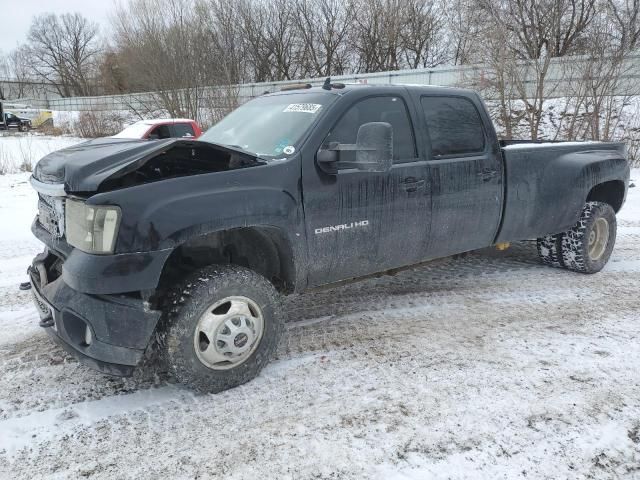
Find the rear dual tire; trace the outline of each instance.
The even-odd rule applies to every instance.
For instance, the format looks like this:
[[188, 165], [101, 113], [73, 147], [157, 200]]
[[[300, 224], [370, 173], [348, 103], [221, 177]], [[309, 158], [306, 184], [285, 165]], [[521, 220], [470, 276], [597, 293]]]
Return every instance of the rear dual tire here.
[[543, 263], [556, 267], [562, 267], [581, 273], [597, 273], [605, 266], [609, 259], [615, 244], [617, 226], [615, 212], [611, 206], [602, 202], [587, 202], [582, 210], [580, 218], [573, 228], [560, 234], [548, 235], [537, 240], [538, 253]]
[[543, 263], [550, 266], [558, 268], [562, 267], [562, 234], [558, 234], [554, 235], [547, 235], [537, 240], [537, 248], [538, 254]]

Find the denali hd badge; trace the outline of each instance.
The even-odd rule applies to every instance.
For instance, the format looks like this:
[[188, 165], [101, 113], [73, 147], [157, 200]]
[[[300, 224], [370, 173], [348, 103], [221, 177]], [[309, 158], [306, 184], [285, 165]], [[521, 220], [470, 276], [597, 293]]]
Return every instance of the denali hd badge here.
[[320, 228], [315, 228], [315, 235], [319, 234], [340, 231], [354, 228], [363, 227], [370, 225], [368, 220], [363, 220], [349, 223], [332, 226], [328, 226]]

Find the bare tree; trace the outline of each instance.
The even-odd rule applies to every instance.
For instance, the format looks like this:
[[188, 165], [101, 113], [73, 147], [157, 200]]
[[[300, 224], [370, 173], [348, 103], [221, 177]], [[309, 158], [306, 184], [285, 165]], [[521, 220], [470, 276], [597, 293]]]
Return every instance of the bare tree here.
[[287, 80], [296, 78], [300, 72], [300, 64], [299, 51], [300, 45], [298, 31], [295, 21], [295, 8], [292, 0], [272, 0], [267, 4], [261, 6], [265, 21], [263, 25], [263, 41], [268, 53], [271, 65], [271, 80]]
[[[542, 127], [549, 117], [549, 99], [555, 96], [559, 87], [574, 88], [571, 104], [564, 109], [556, 135], [571, 138], [609, 138], [619, 129], [618, 108], [612, 98], [627, 87], [619, 82], [629, 71], [628, 53], [638, 46], [640, 0], [453, 0], [453, 4], [442, 0], [129, 0], [119, 8], [114, 22], [115, 34], [113, 48], [102, 61], [102, 78], [109, 77], [124, 90], [156, 93], [136, 95], [131, 108], [143, 116], [165, 112], [213, 122], [241, 99], [233, 84], [365, 72], [427, 67], [448, 63], [473, 65], [473, 87], [484, 89], [487, 97], [497, 100], [493, 115], [507, 137], [525, 135], [534, 139], [550, 131]], [[564, 63], [564, 58], [577, 55], [581, 58]], [[115, 81], [116, 72], [123, 76]]]
[[241, 40], [247, 60], [249, 58], [249, 76], [254, 81], [286, 80], [297, 78], [306, 74], [306, 64], [303, 55], [304, 44], [296, 17], [296, 0], [272, 0], [268, 2], [260, 0], [241, 0], [236, 3], [235, 8], [240, 19]]
[[9, 78], [10, 80], [10, 71], [8, 57], [0, 52], [0, 100], [6, 99], [6, 94], [8, 83]]
[[512, 49], [523, 59], [536, 59], [542, 56], [559, 57], [568, 55], [575, 52], [581, 36], [596, 15], [596, 0], [480, 0], [478, 4], [480, 8], [491, 13], [493, 20], [512, 36], [513, 40], [507, 46]]
[[213, 84], [219, 83], [229, 85], [244, 82], [251, 80], [247, 72], [251, 69], [248, 65], [244, 39], [244, 33], [241, 27], [241, 20], [235, 0], [201, 0], [197, 5], [197, 12], [204, 24], [205, 37], [204, 41], [207, 46], [207, 64], [209, 68], [209, 75]]
[[404, 58], [403, 66], [410, 68], [432, 67], [443, 63], [448, 60], [448, 49], [442, 37], [446, 21], [444, 13], [440, 5], [434, 2], [427, 2], [423, 0], [406, 0], [402, 5], [402, 15], [403, 21], [400, 33], [402, 54]]
[[207, 61], [203, 51], [208, 47], [205, 42], [206, 36], [200, 20], [193, 7], [193, 2], [186, 0], [135, 0], [130, 3], [128, 8], [118, 8], [114, 21], [116, 43], [122, 64], [127, 69], [127, 82], [134, 91], [153, 90], [152, 101], [161, 105], [171, 116], [189, 116], [197, 119], [199, 100], [202, 90], [209, 83], [202, 65]]
[[28, 92], [33, 93], [34, 80], [30, 65], [29, 50], [27, 46], [23, 45], [13, 50], [8, 56], [8, 64], [10, 76], [14, 81], [12, 90], [7, 96], [11, 98], [23, 98], [27, 96]]
[[473, 76], [471, 80], [465, 79], [468, 85], [481, 91], [489, 98], [494, 99], [495, 108], [490, 109], [493, 119], [500, 128], [503, 138], [510, 139], [514, 138], [514, 129], [526, 115], [518, 90], [518, 78], [521, 72], [519, 63], [513, 52], [503, 47], [507, 41], [506, 33], [494, 24], [492, 29], [485, 29], [484, 41], [480, 47], [475, 47], [475, 52], [483, 58], [484, 64], [480, 69], [480, 76], [475, 75], [479, 72], [472, 69]]
[[97, 63], [101, 50], [97, 37], [98, 33], [98, 26], [78, 13], [57, 15], [53, 14], [45, 14], [35, 17], [29, 31], [27, 47], [32, 69], [35, 74], [45, 81], [58, 85], [58, 91], [62, 96], [79, 95], [90, 95], [95, 93], [95, 79], [97, 68]]
[[424, 0], [354, 0], [355, 16], [350, 38], [350, 46], [356, 54], [355, 67], [358, 71], [371, 72], [408, 68], [429, 67], [443, 63], [446, 59], [446, 50], [441, 35], [445, 20], [442, 12], [438, 5]]
[[492, 25], [491, 33], [498, 41], [489, 42], [498, 49], [505, 49], [510, 53], [504, 55], [500, 64], [494, 63], [494, 75], [500, 79], [504, 75], [504, 83], [510, 90], [504, 91], [503, 95], [510, 95], [515, 91], [517, 100], [522, 104], [525, 118], [529, 127], [529, 134], [533, 140], [538, 138], [546, 101], [558, 87], [558, 82], [548, 80], [555, 58], [583, 51], [588, 42], [586, 32], [596, 15], [596, 0], [542, 0], [534, 2], [527, 0], [480, 0], [478, 5], [484, 16]]
[[121, 94], [127, 92], [128, 90], [125, 72], [120, 64], [120, 60], [117, 54], [112, 50], [107, 50], [102, 57], [99, 67], [100, 81], [102, 89], [106, 94]]
[[448, 44], [450, 61], [455, 65], [470, 64], [476, 64], [484, 60], [478, 53], [480, 47], [484, 46], [482, 40], [488, 38], [485, 32], [486, 28], [491, 28], [491, 22], [487, 22], [482, 19], [483, 12], [479, 11], [475, 0], [453, 0], [447, 4], [447, 8], [442, 8], [443, 14], [446, 20], [446, 33], [449, 37]]
[[620, 47], [624, 50], [632, 50], [640, 46], [640, 0], [608, 0], [608, 6], [613, 20], [616, 24], [615, 33], [618, 39]]
[[352, 47], [357, 54], [357, 70], [363, 72], [372, 72], [399, 69], [399, 64], [402, 20], [398, 14], [401, 6], [401, 0], [355, 0], [355, 7], [358, 11], [353, 27], [351, 41]]
[[43, 83], [33, 77], [30, 66], [30, 60], [27, 47], [23, 45], [0, 57], [0, 99], [18, 99], [30, 96], [37, 96], [45, 94], [50, 91], [55, 86]]
[[339, 75], [345, 73], [348, 68], [349, 54], [347, 43], [347, 36], [354, 18], [354, 5], [351, 1], [328, 0], [296, 0], [296, 20], [300, 37], [304, 45], [301, 60], [304, 65], [305, 74], [311, 76], [320, 76]]
[[623, 118], [623, 113], [628, 107], [632, 97], [640, 94], [640, 85], [631, 79], [636, 78], [639, 72], [636, 63], [629, 61], [629, 52], [625, 49], [626, 44], [616, 42], [616, 26], [603, 16], [595, 20], [589, 32], [589, 41], [590, 51], [581, 57], [566, 63], [562, 76], [568, 80], [567, 88], [565, 116], [567, 120], [561, 125], [562, 129], [559, 133], [563, 138], [574, 139], [611, 140], [615, 138]]

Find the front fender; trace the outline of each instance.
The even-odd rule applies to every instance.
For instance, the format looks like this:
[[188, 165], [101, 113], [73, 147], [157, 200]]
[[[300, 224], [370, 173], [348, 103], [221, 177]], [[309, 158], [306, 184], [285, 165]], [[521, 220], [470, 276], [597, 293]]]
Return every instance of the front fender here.
[[141, 212], [135, 224], [130, 249], [142, 251], [173, 248], [193, 238], [215, 232], [236, 228], [254, 226], [272, 226], [284, 229], [294, 229], [301, 221], [296, 203], [292, 196], [278, 189], [266, 187], [233, 187], [226, 189], [205, 192], [195, 191], [158, 199]]
[[175, 178], [94, 195], [87, 203], [118, 205], [123, 212], [116, 247], [116, 253], [137, 252], [173, 248], [192, 237], [226, 229], [258, 225], [270, 225], [286, 229], [294, 233], [304, 234], [302, 213], [300, 209], [299, 172], [290, 161], [283, 164]]
[[[171, 250], [193, 238], [221, 231], [245, 227], [275, 227], [286, 237], [294, 257], [292, 260], [297, 269], [306, 264], [304, 244], [305, 233], [299, 185], [300, 170], [297, 162], [288, 161], [276, 164], [231, 171], [176, 178], [93, 195], [88, 201], [93, 204], [107, 204], [118, 205], [123, 211], [115, 253], [162, 251]], [[304, 272], [297, 270], [297, 278], [306, 278]]]

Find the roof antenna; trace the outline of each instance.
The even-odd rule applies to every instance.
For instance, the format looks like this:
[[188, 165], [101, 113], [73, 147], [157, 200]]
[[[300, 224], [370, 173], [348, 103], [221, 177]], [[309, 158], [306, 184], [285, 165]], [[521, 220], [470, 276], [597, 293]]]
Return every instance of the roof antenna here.
[[326, 90], [331, 90], [331, 78], [329, 77], [327, 77], [323, 84], [322, 88]]

